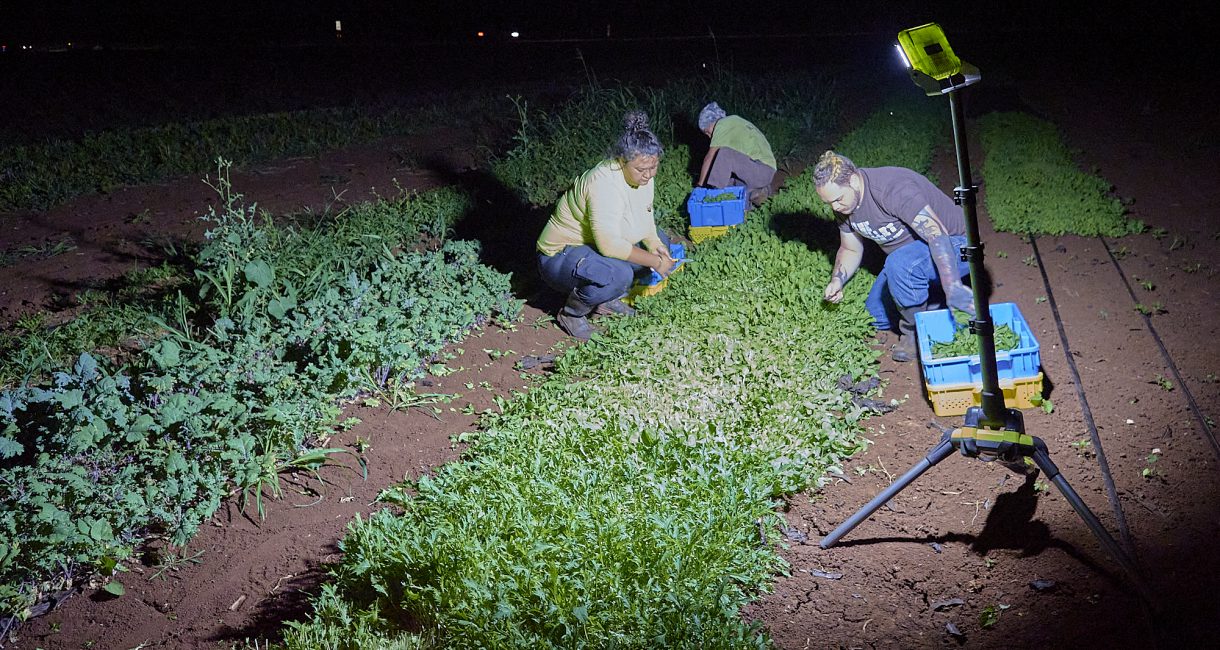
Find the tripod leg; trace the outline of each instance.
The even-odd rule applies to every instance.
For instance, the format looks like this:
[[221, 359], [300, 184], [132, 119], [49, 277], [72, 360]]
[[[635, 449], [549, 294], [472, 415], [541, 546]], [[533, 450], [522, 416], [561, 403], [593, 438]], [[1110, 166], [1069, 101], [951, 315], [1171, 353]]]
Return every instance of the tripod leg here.
[[824, 549], [828, 548], [870, 516], [874, 512], [891, 499], [899, 492], [930, 468], [951, 454], [954, 448], [950, 439], [950, 434], [946, 433], [937, 447], [933, 448], [926, 456], [912, 467], [898, 479], [849, 518], [823, 539], [818, 545]]
[[1061, 475], [1057, 467], [1050, 458], [1046, 445], [1040, 438], [1034, 437], [1035, 451], [1032, 458], [1048, 479], [1058, 488], [1060, 492], [1086, 524], [1102, 545], [1118, 564], [1125, 570], [1142, 593], [1144, 592], [1142, 581], [1135, 563], [1109, 533], [1075, 491]]

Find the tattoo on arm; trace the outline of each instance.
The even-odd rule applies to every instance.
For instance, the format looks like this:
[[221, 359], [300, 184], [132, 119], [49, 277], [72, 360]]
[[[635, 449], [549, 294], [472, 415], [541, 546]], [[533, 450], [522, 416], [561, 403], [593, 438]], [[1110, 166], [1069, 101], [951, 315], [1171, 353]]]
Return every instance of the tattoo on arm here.
[[946, 230], [929, 207], [925, 206], [912, 220], [912, 228], [920, 238], [929, 243], [936, 237], [947, 235]]
[[837, 279], [844, 285], [846, 284], [849, 276], [842, 267], [836, 267], [832, 274], [832, 279]]

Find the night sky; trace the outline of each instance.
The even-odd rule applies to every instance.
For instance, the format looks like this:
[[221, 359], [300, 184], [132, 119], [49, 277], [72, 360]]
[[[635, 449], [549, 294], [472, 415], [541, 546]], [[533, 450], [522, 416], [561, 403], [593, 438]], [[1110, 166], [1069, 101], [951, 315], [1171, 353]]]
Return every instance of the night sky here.
[[614, 37], [671, 37], [708, 34], [709, 29], [724, 36], [750, 34], [848, 34], [858, 32], [892, 32], [934, 20], [954, 31], [1021, 31], [1138, 33], [1142, 30], [1171, 34], [1204, 26], [1197, 13], [1178, 3], [1165, 7], [1098, 11], [1091, 3], [1056, 0], [1029, 0], [1021, 2], [955, 1], [893, 2], [858, 0], [853, 2], [680, 0], [643, 2], [636, 0], [587, 0], [582, 2], [487, 0], [431, 0], [424, 2], [385, 0], [214, 0], [192, 3], [161, 0], [0, 0], [0, 42], [10, 45], [26, 42], [46, 46], [71, 41], [78, 45], [113, 45], [206, 46], [219, 43], [270, 45], [334, 41], [334, 20], [342, 20], [345, 39], [385, 45], [467, 39], [480, 29], [495, 37], [516, 29], [527, 39], [605, 38], [608, 25]]

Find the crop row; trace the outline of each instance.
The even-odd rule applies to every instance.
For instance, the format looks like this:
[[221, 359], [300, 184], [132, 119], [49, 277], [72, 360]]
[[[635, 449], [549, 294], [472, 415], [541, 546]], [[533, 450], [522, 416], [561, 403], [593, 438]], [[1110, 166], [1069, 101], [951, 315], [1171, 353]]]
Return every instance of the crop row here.
[[134, 335], [133, 350], [114, 360], [85, 351], [66, 369], [30, 368], [22, 385], [0, 392], [0, 612], [24, 618], [32, 604], [95, 573], [116, 571], [142, 541], [155, 536], [183, 545], [232, 491], [259, 508], [264, 488], [275, 494], [280, 471], [318, 468], [340, 449], [319, 449], [318, 443], [341, 425], [341, 402], [363, 392], [408, 393], [427, 362], [449, 343], [491, 318], [514, 319], [522, 304], [510, 295], [508, 277], [480, 264], [477, 242], [440, 240], [434, 248], [415, 247], [422, 232], [439, 237], [469, 207], [466, 198], [450, 191], [356, 206], [317, 225], [301, 229], [271, 225], [228, 186], [224, 166], [218, 184], [221, 208], [213, 210], [206, 244], [191, 257], [193, 271], [159, 309], [143, 316], [155, 328]]
[[486, 104], [486, 97], [457, 99], [450, 104], [415, 107], [342, 107], [242, 116], [89, 133], [78, 139], [55, 138], [39, 143], [0, 147], [0, 211], [25, 210], [44, 210], [75, 197], [98, 192], [105, 193], [126, 185], [155, 182], [183, 175], [207, 172], [218, 157], [232, 161], [239, 166], [273, 159], [314, 154], [391, 136], [411, 134], [431, 125], [470, 122]]
[[1024, 234], [1046, 235], [1117, 236], [1142, 232], [1145, 228], [1142, 222], [1128, 217], [1122, 201], [1112, 195], [1112, 186], [1097, 175], [1080, 170], [1053, 124], [1025, 113], [998, 112], [985, 115], [980, 122], [980, 135], [985, 155], [982, 172], [986, 181], [985, 202], [991, 221], [996, 230]]

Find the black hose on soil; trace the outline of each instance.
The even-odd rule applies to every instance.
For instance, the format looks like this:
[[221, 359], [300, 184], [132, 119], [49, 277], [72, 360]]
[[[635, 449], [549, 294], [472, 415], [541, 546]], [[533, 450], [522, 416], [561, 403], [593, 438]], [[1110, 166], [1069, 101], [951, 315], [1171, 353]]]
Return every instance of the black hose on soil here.
[[1034, 253], [1044, 284], [1049, 304], [1053, 314], [1066, 358], [1072, 377], [1082, 412], [1089, 430], [1091, 442], [1096, 454], [1108, 500], [1116, 516], [1120, 536], [1128, 551], [1134, 552], [1128, 527], [1101, 442], [1098, 431], [1089, 406], [1078, 369], [1071, 351], [1066, 332], [1049, 279], [1034, 236], [1030, 234], [1028, 238]]
[[[1186, 398], [1189, 406], [1200, 428], [1218, 460], [1220, 460], [1220, 446], [1213, 431], [1202, 414], [1192, 393], [1182, 377], [1177, 366], [1152, 322], [1151, 315], [1140, 311], [1142, 316], [1163, 357], [1166, 364]], [[1099, 237], [1120, 277], [1127, 289], [1134, 303], [1139, 304], [1140, 302], [1118, 260], [1108, 243], [1103, 239]]]

